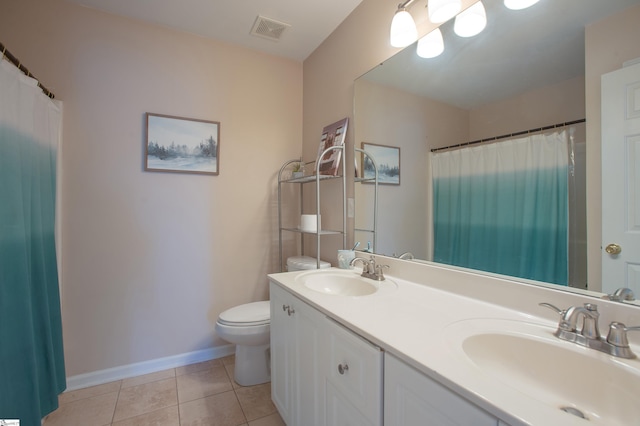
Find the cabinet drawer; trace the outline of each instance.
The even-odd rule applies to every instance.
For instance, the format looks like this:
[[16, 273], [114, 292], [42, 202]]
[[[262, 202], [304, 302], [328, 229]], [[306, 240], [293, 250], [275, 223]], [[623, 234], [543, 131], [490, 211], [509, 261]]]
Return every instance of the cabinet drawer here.
[[[355, 334], [332, 320], [328, 319], [327, 346], [328, 354], [326, 368], [327, 373], [326, 378], [327, 382], [326, 387], [329, 405], [332, 398], [340, 399], [361, 413], [363, 417], [368, 419], [370, 424], [381, 424], [382, 408], [382, 393], [383, 353], [381, 349]], [[329, 408], [329, 417], [332, 410]]]

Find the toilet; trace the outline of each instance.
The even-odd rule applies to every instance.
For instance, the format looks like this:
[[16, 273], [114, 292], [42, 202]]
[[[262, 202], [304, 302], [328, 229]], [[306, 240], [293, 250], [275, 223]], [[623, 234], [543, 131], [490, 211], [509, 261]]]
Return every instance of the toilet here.
[[[218, 318], [215, 327], [217, 334], [223, 339], [236, 345], [234, 373], [234, 379], [239, 385], [248, 386], [270, 382], [270, 301], [261, 301], [240, 305], [229, 309], [221, 313]], [[287, 265], [288, 271], [295, 271], [316, 269], [317, 264], [315, 258], [304, 256], [287, 258]], [[331, 266], [328, 262], [321, 261], [321, 268], [327, 268]]]

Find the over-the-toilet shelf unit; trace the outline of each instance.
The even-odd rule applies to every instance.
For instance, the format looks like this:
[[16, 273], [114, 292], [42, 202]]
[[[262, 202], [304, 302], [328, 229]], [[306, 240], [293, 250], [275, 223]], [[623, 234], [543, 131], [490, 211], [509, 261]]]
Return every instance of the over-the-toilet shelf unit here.
[[[362, 174], [363, 177], [355, 177], [355, 183], [370, 183], [374, 185], [373, 194], [373, 213], [372, 228], [359, 228], [357, 222], [355, 225], [354, 232], [362, 232], [371, 234], [371, 240], [373, 243], [373, 250], [377, 250], [377, 223], [378, 201], [378, 188], [379, 182], [378, 167], [374, 158], [370, 153], [363, 149], [357, 148], [353, 148], [356, 153], [361, 153], [363, 161], [361, 162]], [[365, 163], [364, 158], [365, 156], [369, 158], [374, 170], [374, 177], [364, 177], [364, 173]]]
[[[283, 259], [283, 232], [290, 232], [299, 234], [301, 251], [304, 256], [304, 239], [305, 235], [315, 235], [316, 239], [316, 268], [320, 269], [320, 250], [322, 237], [333, 235], [342, 235], [342, 249], [346, 248], [346, 234], [347, 219], [346, 196], [345, 165], [344, 146], [330, 147], [323, 151], [319, 158], [324, 158], [327, 153], [334, 150], [341, 150], [340, 172], [338, 176], [320, 174], [318, 161], [307, 164], [313, 164], [314, 168], [315, 174], [298, 178], [290, 178], [284, 174], [289, 174], [288, 168], [291, 164], [303, 161], [299, 159], [290, 160], [284, 163], [280, 169], [278, 175], [278, 209], [279, 231], [279, 259], [280, 271], [284, 271], [285, 259]], [[296, 184], [299, 185], [299, 209], [300, 215], [302, 215], [304, 206], [303, 194], [304, 184], [316, 183], [316, 194], [315, 213], [317, 217], [316, 231], [307, 231], [295, 226], [283, 226], [282, 201], [282, 185]], [[321, 229], [320, 224], [321, 181], [340, 179], [342, 194], [341, 198], [342, 210], [342, 228], [337, 230], [325, 229]]]

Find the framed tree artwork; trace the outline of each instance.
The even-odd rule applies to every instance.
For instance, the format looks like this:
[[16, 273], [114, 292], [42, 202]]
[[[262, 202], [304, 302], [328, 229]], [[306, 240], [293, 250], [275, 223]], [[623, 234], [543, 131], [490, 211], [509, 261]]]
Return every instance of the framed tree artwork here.
[[189, 173], [212, 175], [219, 175], [220, 131], [220, 122], [149, 113], [146, 113], [147, 134], [145, 152], [145, 171]]
[[[378, 184], [400, 185], [400, 148], [396, 147], [362, 142], [361, 147], [373, 157], [378, 168]], [[363, 174], [363, 179], [375, 179], [375, 170], [373, 164], [367, 156], [362, 154]], [[367, 181], [362, 182], [367, 184]]]
[[319, 174], [324, 175], [338, 176], [340, 168], [339, 168], [341, 159], [342, 149], [330, 149], [331, 147], [344, 146], [348, 123], [348, 117], [341, 120], [325, 127], [322, 132], [320, 144], [317, 157], [317, 163]]

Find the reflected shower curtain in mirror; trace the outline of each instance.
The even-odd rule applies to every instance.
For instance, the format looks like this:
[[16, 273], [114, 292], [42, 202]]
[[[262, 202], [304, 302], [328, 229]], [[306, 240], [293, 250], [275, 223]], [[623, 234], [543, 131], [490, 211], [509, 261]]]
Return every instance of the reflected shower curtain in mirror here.
[[432, 154], [434, 261], [448, 264], [545, 282], [568, 285], [568, 139], [567, 130], [546, 134], [538, 134], [479, 146]]
[[1, 60], [0, 66], [0, 419], [19, 419], [21, 426], [41, 425], [41, 418], [58, 407], [58, 395], [66, 387], [63, 354], [60, 303], [54, 232], [55, 221], [56, 167], [61, 121], [61, 107], [44, 95], [36, 85], [37, 81], [26, 76], [6, 60]]

